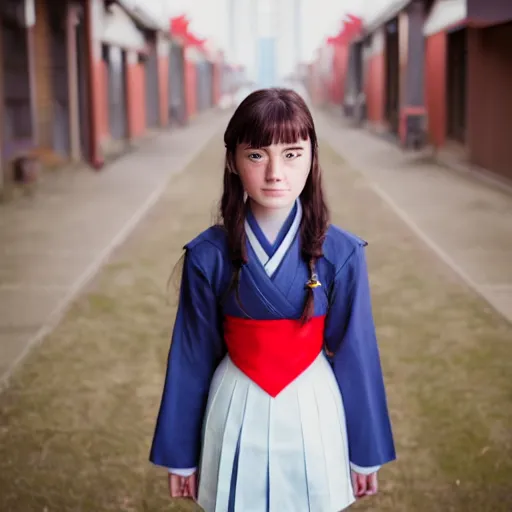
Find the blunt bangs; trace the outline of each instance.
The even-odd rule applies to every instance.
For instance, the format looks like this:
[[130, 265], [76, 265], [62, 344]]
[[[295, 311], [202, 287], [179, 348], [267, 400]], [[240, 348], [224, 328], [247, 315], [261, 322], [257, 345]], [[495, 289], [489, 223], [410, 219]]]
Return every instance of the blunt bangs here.
[[253, 149], [267, 147], [273, 144], [291, 144], [314, 137], [314, 127], [308, 114], [298, 105], [291, 101], [286, 101], [279, 97], [271, 95], [262, 97], [257, 101], [241, 106], [241, 111], [234, 117], [233, 122], [226, 134], [226, 147], [234, 150], [238, 144], [246, 144]]

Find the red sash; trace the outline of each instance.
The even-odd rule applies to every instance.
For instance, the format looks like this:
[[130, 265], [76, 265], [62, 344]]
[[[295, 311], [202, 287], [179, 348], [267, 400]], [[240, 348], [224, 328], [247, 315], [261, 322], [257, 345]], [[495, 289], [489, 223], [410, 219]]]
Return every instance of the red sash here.
[[315, 317], [304, 325], [299, 320], [252, 320], [228, 316], [225, 320], [224, 335], [230, 358], [237, 367], [272, 397], [276, 397], [279, 393], [309, 367], [322, 350], [323, 344], [325, 316]]

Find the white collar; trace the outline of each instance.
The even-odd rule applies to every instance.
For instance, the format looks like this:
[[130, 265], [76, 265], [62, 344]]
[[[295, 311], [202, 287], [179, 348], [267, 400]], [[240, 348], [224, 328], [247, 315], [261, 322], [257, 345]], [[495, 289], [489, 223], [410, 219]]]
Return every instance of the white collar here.
[[271, 277], [279, 266], [288, 250], [292, 244], [299, 229], [302, 217], [302, 208], [300, 200], [297, 198], [297, 210], [292, 224], [285, 237], [277, 250], [270, 259], [261, 245], [249, 224], [247, 220], [245, 222], [245, 229], [247, 237], [255, 253], [265, 270], [268, 276]]

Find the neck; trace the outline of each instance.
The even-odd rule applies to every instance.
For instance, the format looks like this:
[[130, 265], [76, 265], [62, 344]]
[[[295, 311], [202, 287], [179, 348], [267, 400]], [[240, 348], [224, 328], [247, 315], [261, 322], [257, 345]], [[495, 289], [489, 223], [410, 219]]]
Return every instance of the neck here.
[[251, 210], [260, 228], [267, 239], [271, 244], [275, 241], [281, 229], [292, 209], [295, 203], [292, 203], [291, 205], [284, 208], [274, 209], [265, 208], [250, 199], [250, 204]]

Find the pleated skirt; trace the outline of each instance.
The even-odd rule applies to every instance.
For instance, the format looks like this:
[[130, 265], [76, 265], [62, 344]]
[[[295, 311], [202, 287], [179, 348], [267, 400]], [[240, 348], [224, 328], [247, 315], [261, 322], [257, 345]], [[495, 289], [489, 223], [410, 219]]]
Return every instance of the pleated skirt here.
[[353, 490], [351, 485], [345, 417], [342, 398], [330, 365], [322, 353], [299, 377], [274, 398], [270, 396], [235, 366], [228, 355], [220, 364], [212, 381], [205, 418], [198, 495], [198, 503], [207, 512], [337, 512], [346, 508], [354, 502]]

